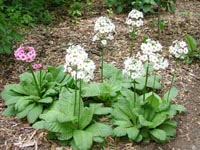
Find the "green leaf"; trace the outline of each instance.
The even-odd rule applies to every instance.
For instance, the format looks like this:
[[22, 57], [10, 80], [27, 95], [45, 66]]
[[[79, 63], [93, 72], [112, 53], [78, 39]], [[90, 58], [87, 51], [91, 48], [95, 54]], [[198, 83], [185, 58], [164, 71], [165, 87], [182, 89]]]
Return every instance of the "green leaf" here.
[[27, 107], [31, 102], [31, 100], [26, 99], [29, 97], [20, 97], [17, 101], [15, 105], [15, 109], [18, 111], [21, 111], [25, 109], [25, 107]]
[[103, 143], [104, 142], [104, 138], [100, 137], [93, 137], [93, 141], [97, 142], [98, 143]]
[[43, 106], [41, 105], [37, 105], [31, 110], [30, 110], [27, 116], [28, 121], [29, 123], [33, 123], [37, 120], [39, 116], [42, 112], [43, 110]]
[[164, 112], [160, 112], [162, 113], [157, 113], [153, 119], [152, 121], [152, 125], [148, 127], [152, 128], [155, 128], [163, 123], [167, 118], [167, 114]]
[[191, 53], [192, 52], [197, 50], [197, 43], [195, 39], [190, 35], [186, 35], [186, 37], [185, 38], [188, 45], [188, 47]]
[[65, 133], [68, 134], [73, 134], [74, 128], [75, 130], [75, 126], [71, 123], [61, 123], [57, 121], [50, 121], [52, 122], [45, 121], [44, 128], [52, 132], [62, 133], [65, 134]]
[[53, 102], [53, 98], [51, 97], [46, 97], [41, 99], [37, 102], [44, 103], [48, 103], [46, 104], [51, 103]]
[[141, 142], [143, 138], [141, 134], [138, 134], [138, 137], [133, 141], [140, 142]]
[[16, 115], [16, 118], [20, 119], [26, 117], [30, 110], [32, 110], [35, 105], [36, 104], [28, 104], [30, 105], [26, 106], [26, 108], [20, 112], [19, 111]]
[[158, 109], [160, 104], [162, 103], [162, 101], [160, 97], [158, 97], [160, 96], [155, 93], [153, 93], [148, 97], [147, 96], [146, 101], [148, 101], [154, 109]]
[[163, 130], [164, 130], [167, 136], [175, 136], [176, 134], [176, 128], [172, 126], [164, 124], [160, 127], [159, 128]]
[[41, 120], [43, 121], [38, 121], [32, 125], [33, 128], [38, 129], [44, 129], [45, 127], [45, 121]]
[[83, 91], [83, 92], [82, 96], [85, 97], [96, 97], [101, 95], [102, 91], [101, 92], [102, 87], [102, 83], [98, 83], [94, 82], [89, 84], [84, 84], [82, 89]]
[[126, 131], [128, 135], [129, 139], [134, 140], [136, 139], [139, 133], [139, 129], [135, 127], [130, 127], [132, 128], [127, 128]]
[[80, 129], [83, 129], [91, 123], [93, 116], [93, 110], [89, 108], [84, 108], [80, 115], [80, 119], [79, 126]]
[[168, 101], [168, 102], [172, 102], [170, 101], [178, 95], [178, 90], [174, 87], [173, 87], [167, 91], [164, 95], [163, 99], [169, 100]]
[[166, 132], [160, 129], [155, 129], [151, 131], [150, 130], [150, 134], [154, 136], [152, 137], [154, 137], [160, 141], [165, 141], [167, 138]]
[[87, 150], [91, 147], [93, 139], [92, 141], [92, 134], [90, 132], [79, 130], [75, 130], [73, 134], [74, 141], [76, 146], [81, 150]]
[[104, 123], [99, 123], [97, 122], [89, 126], [86, 130], [88, 132], [92, 133], [93, 137], [106, 137], [112, 134], [112, 128], [108, 125]]
[[118, 120], [114, 120], [114, 123], [113, 124], [121, 127], [128, 128], [132, 126], [132, 123], [129, 121]]
[[112, 108], [108, 107], [104, 107], [102, 103], [98, 104], [100, 103], [96, 104], [98, 103], [90, 103], [90, 108], [92, 108], [94, 112], [94, 114], [99, 115], [104, 115], [108, 114], [112, 112]]
[[4, 110], [2, 114], [5, 116], [13, 116], [17, 113], [16, 112], [14, 105], [8, 105], [6, 109]]
[[139, 115], [139, 121], [141, 125], [146, 126], [151, 126], [152, 124], [153, 123], [148, 121], [141, 115]]
[[126, 135], [127, 133], [126, 128], [122, 127], [116, 127], [115, 129], [114, 127], [113, 134], [114, 136], [121, 137]]

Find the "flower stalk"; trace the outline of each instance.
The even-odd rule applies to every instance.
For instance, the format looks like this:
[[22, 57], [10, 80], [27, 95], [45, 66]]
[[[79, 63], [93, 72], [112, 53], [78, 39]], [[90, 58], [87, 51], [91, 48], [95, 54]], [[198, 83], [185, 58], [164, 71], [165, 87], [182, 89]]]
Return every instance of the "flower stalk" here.
[[37, 81], [35, 75], [33, 71], [33, 69], [30, 63], [28, 63], [28, 66], [31, 73], [33, 77], [36, 87], [38, 94], [39, 98], [41, 95]]

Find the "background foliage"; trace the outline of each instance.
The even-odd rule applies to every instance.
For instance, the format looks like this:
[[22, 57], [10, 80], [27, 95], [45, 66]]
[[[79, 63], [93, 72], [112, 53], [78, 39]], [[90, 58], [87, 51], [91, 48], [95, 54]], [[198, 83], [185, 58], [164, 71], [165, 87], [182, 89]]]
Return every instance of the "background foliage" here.
[[135, 9], [141, 10], [146, 13], [153, 12], [154, 12], [159, 5], [164, 9], [168, 11], [174, 11], [173, 4], [176, 3], [176, 0], [104, 0], [106, 5], [109, 7], [113, 8], [119, 13], [123, 12], [127, 12], [131, 10], [133, 8], [137, 8]]
[[0, 44], [1, 50], [0, 48], [0, 53], [11, 53], [12, 51], [12, 47], [13, 41], [22, 39], [22, 35], [17, 28], [22, 27], [33, 27], [37, 24], [41, 23], [44, 24], [48, 24], [52, 23], [55, 20], [56, 16], [55, 18], [56, 13], [68, 13], [72, 18], [72, 20], [77, 20], [77, 17], [82, 15], [81, 10], [86, 6], [84, 5], [90, 1], [86, 0], [28, 0], [30, 1], [24, 0], [0, 0]]

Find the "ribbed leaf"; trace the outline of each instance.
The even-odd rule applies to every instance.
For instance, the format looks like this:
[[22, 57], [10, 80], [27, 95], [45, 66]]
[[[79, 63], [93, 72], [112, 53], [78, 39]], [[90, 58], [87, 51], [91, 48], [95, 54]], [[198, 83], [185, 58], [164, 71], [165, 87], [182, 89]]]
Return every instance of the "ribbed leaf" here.
[[33, 123], [37, 120], [39, 116], [42, 112], [43, 110], [43, 106], [41, 105], [37, 105], [31, 110], [30, 110], [27, 116], [28, 121], [29, 123]]
[[80, 129], [83, 129], [91, 123], [93, 116], [93, 110], [89, 108], [84, 108], [80, 115], [80, 119], [79, 126]]
[[150, 130], [151, 135], [153, 135], [157, 140], [161, 141], [165, 141], [167, 138], [166, 132], [163, 130], [159, 129], [155, 129], [151, 131]]
[[109, 125], [102, 123], [95, 123], [91, 125], [85, 130], [87, 131], [91, 133], [92, 133], [93, 137], [94, 136], [106, 137], [112, 134], [112, 129]]
[[139, 133], [139, 129], [135, 127], [130, 127], [132, 128], [127, 128], [126, 131], [128, 135], [129, 139], [134, 140], [136, 139]]
[[126, 135], [127, 133], [126, 128], [122, 127], [116, 127], [115, 129], [114, 127], [113, 134], [114, 136], [121, 137]]
[[90, 132], [79, 130], [75, 130], [73, 134], [74, 141], [76, 146], [81, 150], [87, 150], [91, 147], [93, 139], [92, 141], [92, 134]]

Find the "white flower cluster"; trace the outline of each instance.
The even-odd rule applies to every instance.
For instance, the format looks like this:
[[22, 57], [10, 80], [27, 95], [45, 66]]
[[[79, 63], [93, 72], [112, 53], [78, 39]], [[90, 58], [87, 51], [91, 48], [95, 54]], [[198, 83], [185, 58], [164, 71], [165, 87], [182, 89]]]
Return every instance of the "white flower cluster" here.
[[143, 76], [144, 74], [145, 76], [145, 70], [143, 66], [142, 61], [138, 60], [137, 59], [128, 57], [124, 62], [124, 66], [123, 73], [124, 75], [129, 76], [133, 79], [135, 79]]
[[147, 39], [145, 43], [142, 43], [141, 47], [141, 51], [143, 52], [138, 52], [136, 56], [136, 57], [140, 58], [138, 59], [140, 60], [145, 63], [145, 62], [149, 62], [155, 70], [163, 69], [167, 68], [169, 64], [167, 59], [163, 59], [165, 58], [159, 53], [162, 52], [162, 46], [158, 41], [150, 40], [152, 39]]
[[170, 54], [177, 58], [184, 59], [185, 55], [189, 52], [186, 42], [182, 41], [175, 40], [174, 42], [173, 40], [173, 44], [169, 47], [169, 50]]
[[70, 73], [73, 78], [76, 79], [82, 79], [87, 82], [88, 82], [94, 78], [94, 74], [93, 73], [95, 69], [95, 65], [93, 61], [88, 58], [88, 55], [80, 45], [71, 45], [67, 50], [66, 49], [67, 53], [65, 57], [65, 60], [66, 62], [64, 66], [64, 72], [66, 72]]
[[156, 41], [149, 39], [147, 39], [144, 44], [143, 42], [141, 45], [141, 49], [144, 54], [151, 55], [152, 53], [161, 52], [162, 50], [162, 45], [158, 42], [160, 41]]
[[128, 17], [126, 19], [126, 24], [127, 24], [133, 27], [138, 27], [143, 26], [143, 13], [137, 10], [133, 9], [128, 15]]
[[107, 40], [113, 40], [114, 38], [114, 36], [113, 36], [116, 31], [115, 30], [115, 26], [108, 17], [103, 17], [103, 16], [99, 18], [98, 18], [95, 23], [94, 29], [95, 35], [93, 38], [93, 41], [99, 41], [104, 45], [108, 44], [107, 43]]

